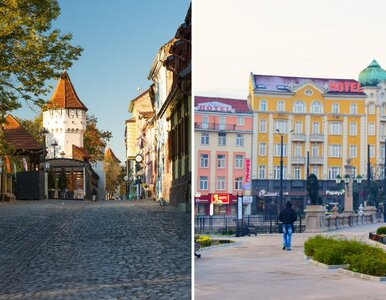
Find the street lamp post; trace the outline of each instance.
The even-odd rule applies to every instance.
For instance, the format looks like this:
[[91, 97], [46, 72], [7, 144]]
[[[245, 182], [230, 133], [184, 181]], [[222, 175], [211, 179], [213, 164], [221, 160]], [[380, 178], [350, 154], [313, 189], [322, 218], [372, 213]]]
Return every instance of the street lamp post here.
[[[280, 134], [281, 139], [280, 146], [280, 185], [279, 202], [279, 213], [282, 209], [283, 203], [283, 133], [280, 133], [280, 132], [277, 128], [276, 131], [279, 135]], [[292, 130], [288, 132], [290, 133], [294, 131], [295, 130]]]
[[43, 165], [42, 170], [43, 168], [43, 177], [44, 195], [44, 199], [48, 199], [48, 175], [46, 171], [46, 135], [50, 132], [45, 128], [43, 127], [41, 131], [39, 132], [40, 134], [43, 138], [43, 149], [41, 157], [42, 163]]
[[384, 222], [386, 222], [386, 139], [385, 139], [384, 156], [384, 187], [384, 194], [383, 192], [384, 197], [383, 204], [383, 208]]
[[54, 140], [52, 144], [50, 145], [54, 147], [54, 160], [56, 157], [56, 148], [58, 145], [57, 141]]

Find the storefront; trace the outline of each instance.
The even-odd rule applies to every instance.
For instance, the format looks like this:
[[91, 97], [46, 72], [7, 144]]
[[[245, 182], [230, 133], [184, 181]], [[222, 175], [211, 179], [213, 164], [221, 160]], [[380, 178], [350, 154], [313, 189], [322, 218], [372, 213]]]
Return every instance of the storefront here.
[[[198, 215], [214, 215], [236, 215], [237, 209], [237, 195], [230, 194], [226, 193], [210, 193], [206, 195], [195, 195], [195, 214]], [[211, 211], [211, 203], [212, 207], [213, 211]]]

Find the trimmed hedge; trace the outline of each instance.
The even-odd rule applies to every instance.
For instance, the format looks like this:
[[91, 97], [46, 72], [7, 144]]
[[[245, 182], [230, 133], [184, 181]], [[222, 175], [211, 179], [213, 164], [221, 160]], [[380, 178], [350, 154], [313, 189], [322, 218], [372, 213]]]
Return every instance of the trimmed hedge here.
[[349, 264], [352, 271], [375, 276], [386, 276], [386, 253], [381, 249], [353, 240], [348, 240], [336, 237], [324, 237], [319, 235], [307, 240], [304, 245], [304, 251], [307, 256], [312, 256], [314, 260], [329, 265], [338, 265]]
[[376, 233], [377, 235], [386, 234], [386, 226], [381, 226], [383, 227], [379, 227], [376, 231]]

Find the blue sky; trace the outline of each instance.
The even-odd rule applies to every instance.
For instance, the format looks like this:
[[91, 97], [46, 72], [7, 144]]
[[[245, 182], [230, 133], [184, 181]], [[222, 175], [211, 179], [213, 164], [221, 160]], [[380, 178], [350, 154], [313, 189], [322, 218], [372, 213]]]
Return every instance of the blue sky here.
[[[126, 119], [130, 118], [128, 107], [130, 101], [142, 92], [137, 90], [139, 86], [144, 91], [151, 83], [147, 78], [153, 61], [159, 48], [174, 36], [179, 25], [183, 23], [191, 0], [144, 0], [140, 1], [128, 0], [113, 0], [109, 1], [101, 0], [59, 0], [61, 14], [53, 24], [53, 28], [59, 28], [64, 33], [73, 33], [73, 44], [82, 46], [84, 50], [79, 60], [75, 62], [71, 69], [67, 70], [79, 97], [88, 108], [88, 114], [94, 114], [98, 119], [98, 127], [103, 130], [110, 130], [113, 134], [113, 138], [108, 145], [123, 163], [125, 160], [124, 129]], [[27, 108], [12, 113], [16, 116], [28, 119], [32, 119], [38, 114]]]
[[280, 0], [194, 0], [193, 18], [194, 22], [193, 82], [195, 95], [246, 99], [248, 95], [248, 86], [250, 73], [271, 75], [352, 79], [357, 79], [361, 70], [367, 67], [374, 58], [386, 70], [386, 41], [384, 31], [386, 27], [386, 1], [382, 0], [363, 1], [359, 0], [325, 0], [321, 1], [299, 0], [286, 1]]

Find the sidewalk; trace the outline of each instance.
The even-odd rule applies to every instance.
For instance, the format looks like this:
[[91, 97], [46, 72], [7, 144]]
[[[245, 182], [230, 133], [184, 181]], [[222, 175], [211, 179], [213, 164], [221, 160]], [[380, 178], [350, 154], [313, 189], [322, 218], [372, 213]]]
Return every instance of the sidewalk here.
[[[208, 249], [204, 249], [199, 253], [203, 254], [200, 259], [195, 259], [195, 300], [216, 299], [260, 299], [289, 300], [294, 299], [298, 300], [317, 299], [356, 299], [360, 300], [369, 299], [386, 299], [386, 284], [354, 278], [338, 273], [334, 270], [327, 270], [311, 265], [304, 257], [303, 246], [305, 239], [316, 234], [293, 234], [292, 251], [282, 251], [282, 234], [272, 234], [235, 238], [236, 244], [228, 247]], [[373, 231], [380, 226], [386, 226], [385, 222], [371, 225], [337, 230], [327, 234], [342, 234], [351, 238], [367, 240], [368, 232]]]

